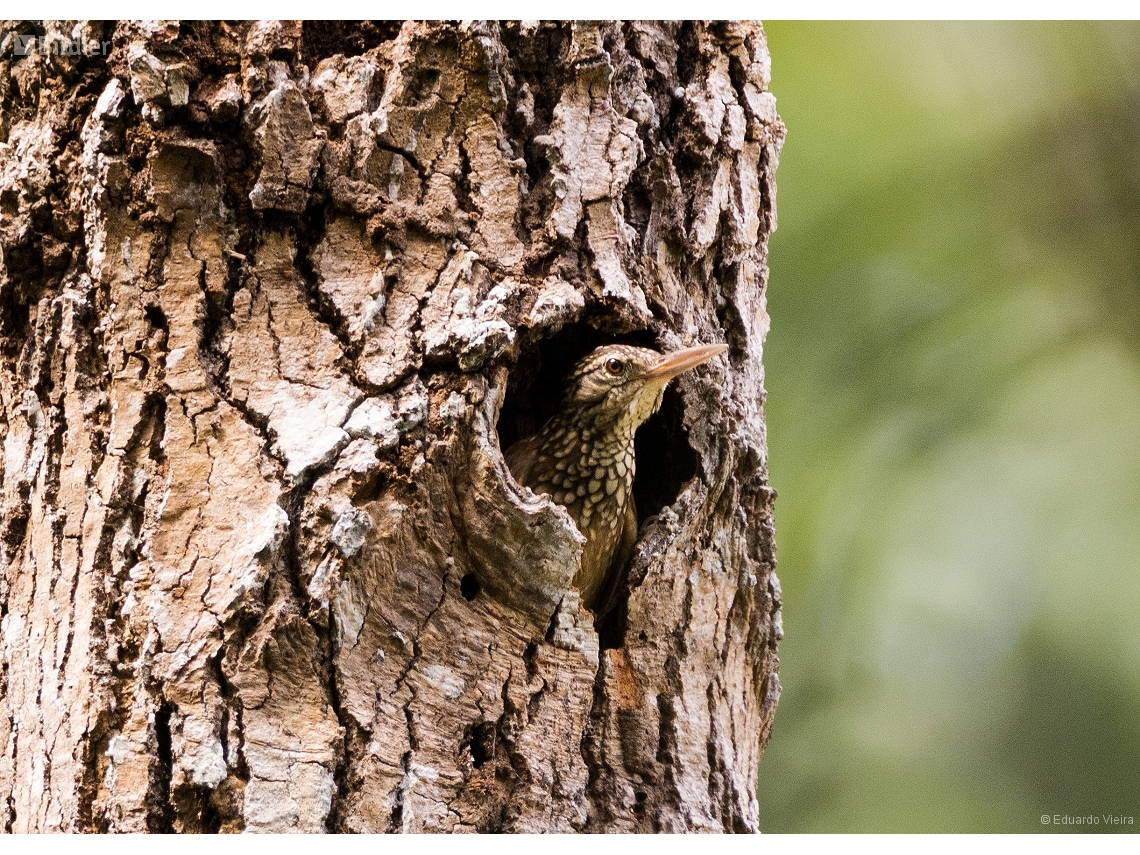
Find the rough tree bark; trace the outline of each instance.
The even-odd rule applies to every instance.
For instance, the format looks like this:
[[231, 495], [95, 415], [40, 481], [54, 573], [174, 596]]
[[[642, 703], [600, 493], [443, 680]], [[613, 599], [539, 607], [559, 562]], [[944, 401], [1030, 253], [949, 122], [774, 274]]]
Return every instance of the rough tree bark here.
[[[30, 23], [9, 22], [0, 57], [0, 426], [3, 515], [0, 527], [0, 827], [6, 830], [221, 831], [757, 831], [756, 769], [778, 699], [779, 588], [775, 576], [762, 402], [766, 240], [775, 223], [773, 175], [784, 132], [767, 89], [769, 58], [759, 24], [43, 23], [47, 43], [108, 42], [109, 55], [13, 55], [12, 34], [36, 32]], [[582, 539], [562, 509], [516, 485], [500, 450], [537, 427], [554, 404], [559, 378], [579, 355], [607, 340], [669, 348], [725, 340], [729, 354], [681, 378], [639, 437], [636, 494], [644, 524], [621, 611], [598, 632], [569, 589]]]

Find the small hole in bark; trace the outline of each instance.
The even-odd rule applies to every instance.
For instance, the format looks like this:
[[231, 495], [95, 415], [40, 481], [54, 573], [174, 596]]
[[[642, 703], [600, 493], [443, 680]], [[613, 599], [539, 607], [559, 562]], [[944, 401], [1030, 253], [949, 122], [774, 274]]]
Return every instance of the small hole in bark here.
[[473, 573], [468, 573], [461, 578], [460, 585], [460, 589], [463, 596], [466, 600], [470, 602], [480, 593], [481, 589], [480, 583]]
[[148, 322], [153, 328], [168, 332], [168, 323], [166, 315], [158, 305], [148, 305], [144, 310], [144, 314]]
[[634, 812], [639, 816], [644, 814], [646, 807], [647, 798], [647, 793], [640, 791], [635, 791], [635, 801]]
[[480, 768], [489, 760], [493, 760], [496, 747], [497, 739], [496, 724], [489, 722], [485, 722], [476, 726], [472, 733], [470, 747], [472, 755], [473, 764], [476, 768]]

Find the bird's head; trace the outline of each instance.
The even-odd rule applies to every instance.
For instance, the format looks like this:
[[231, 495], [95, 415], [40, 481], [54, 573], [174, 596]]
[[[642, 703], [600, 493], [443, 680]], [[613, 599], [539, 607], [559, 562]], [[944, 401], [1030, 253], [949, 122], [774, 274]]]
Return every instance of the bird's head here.
[[651, 349], [622, 345], [608, 345], [599, 348], [579, 361], [569, 376], [564, 394], [564, 406], [575, 409], [592, 419], [597, 428], [616, 422], [625, 422], [634, 430], [659, 408], [665, 387], [673, 377], [726, 351], [727, 345], [715, 344], [687, 348], [664, 355]]

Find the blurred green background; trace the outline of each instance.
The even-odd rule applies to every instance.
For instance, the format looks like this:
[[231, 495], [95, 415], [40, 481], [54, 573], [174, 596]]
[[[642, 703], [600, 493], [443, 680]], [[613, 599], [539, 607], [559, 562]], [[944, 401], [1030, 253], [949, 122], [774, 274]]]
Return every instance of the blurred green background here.
[[776, 520], [786, 635], [780, 647], [783, 694], [759, 775], [763, 831], [1041, 832], [1041, 814], [1133, 816], [1133, 826], [1094, 825], [1092, 831], [1140, 831], [1140, 25], [1024, 23], [773, 23], [766, 23], [778, 106], [789, 132], [777, 174], [779, 229], [771, 241], [769, 307], [773, 322], [766, 351], [771, 480], [779, 492]]

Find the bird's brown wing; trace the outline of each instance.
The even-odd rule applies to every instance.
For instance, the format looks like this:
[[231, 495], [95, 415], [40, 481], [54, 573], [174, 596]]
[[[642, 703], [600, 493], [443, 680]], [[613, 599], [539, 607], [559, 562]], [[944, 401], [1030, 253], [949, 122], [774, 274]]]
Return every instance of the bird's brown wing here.
[[622, 585], [625, 581], [625, 569], [632, 555], [638, 536], [638, 517], [634, 499], [631, 492], [626, 505], [625, 517], [618, 547], [615, 551], [613, 567], [620, 572]]
[[596, 619], [600, 619], [613, 609], [626, 586], [628, 571], [628, 562], [632, 556], [638, 535], [638, 519], [635, 503], [631, 493], [626, 503], [618, 541], [607, 576], [605, 587], [598, 597], [593, 609]]
[[527, 486], [530, 479], [531, 471], [537, 458], [537, 434], [514, 443], [506, 452], [504, 456], [508, 467], [512, 475], [520, 485]]

